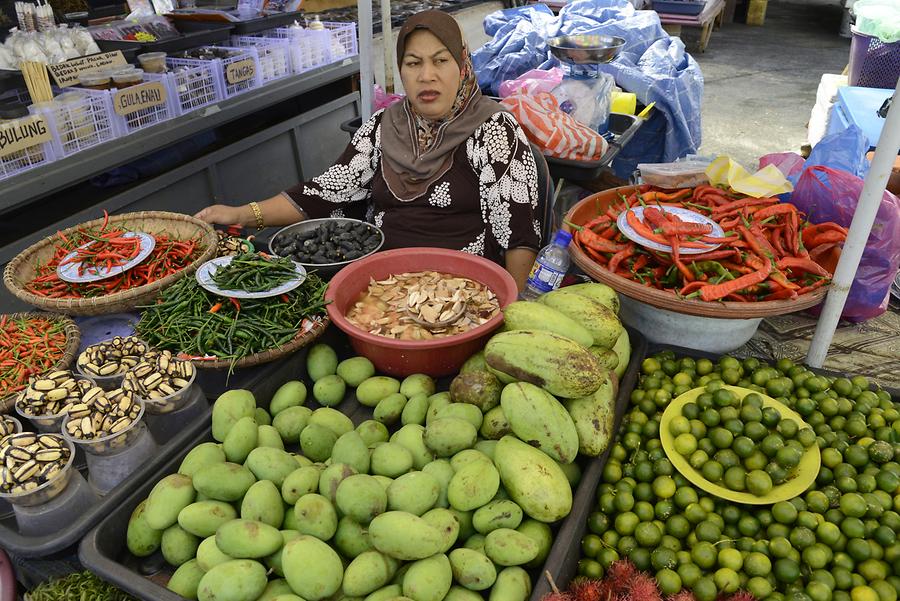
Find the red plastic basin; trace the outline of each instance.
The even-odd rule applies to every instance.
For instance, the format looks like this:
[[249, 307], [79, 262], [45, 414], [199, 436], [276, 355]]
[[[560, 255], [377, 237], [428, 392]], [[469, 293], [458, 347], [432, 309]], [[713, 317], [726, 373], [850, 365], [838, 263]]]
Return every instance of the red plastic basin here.
[[403, 377], [418, 372], [438, 377], [456, 374], [466, 359], [484, 346], [493, 331], [501, 325], [503, 317], [499, 314], [486, 323], [465, 333], [449, 337], [423, 341], [401, 341], [371, 334], [351, 324], [344, 316], [367, 288], [371, 278], [378, 280], [403, 273], [430, 270], [468, 278], [486, 285], [495, 293], [502, 308], [516, 300], [517, 288], [514, 280], [500, 265], [483, 258], [459, 251], [422, 247], [415, 247], [380, 252], [346, 266], [332, 278], [326, 292], [327, 310], [332, 323], [347, 334], [355, 351], [371, 360], [380, 373]]

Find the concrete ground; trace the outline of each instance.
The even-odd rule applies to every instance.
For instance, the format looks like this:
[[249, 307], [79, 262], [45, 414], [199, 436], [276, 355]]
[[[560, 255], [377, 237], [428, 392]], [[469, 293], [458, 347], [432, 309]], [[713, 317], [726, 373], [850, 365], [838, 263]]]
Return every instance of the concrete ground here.
[[838, 35], [842, 12], [840, 5], [834, 0], [807, 0], [801, 4], [769, 0], [764, 26], [758, 27], [729, 22], [714, 32], [705, 53], [692, 52], [700, 65], [705, 79], [703, 106], [701, 154], [728, 154], [749, 168], [756, 167], [758, 158], [768, 152], [798, 151], [807, 141], [806, 125], [815, 102], [818, 83], [823, 73], [841, 73], [848, 62], [850, 41]]

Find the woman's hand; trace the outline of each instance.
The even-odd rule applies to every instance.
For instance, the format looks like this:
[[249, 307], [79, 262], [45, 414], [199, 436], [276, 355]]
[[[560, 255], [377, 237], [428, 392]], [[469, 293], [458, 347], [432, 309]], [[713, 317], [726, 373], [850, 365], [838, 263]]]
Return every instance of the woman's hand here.
[[245, 216], [249, 209], [245, 206], [238, 207], [216, 204], [205, 208], [194, 215], [194, 217], [211, 224], [228, 225], [236, 224], [247, 225]]

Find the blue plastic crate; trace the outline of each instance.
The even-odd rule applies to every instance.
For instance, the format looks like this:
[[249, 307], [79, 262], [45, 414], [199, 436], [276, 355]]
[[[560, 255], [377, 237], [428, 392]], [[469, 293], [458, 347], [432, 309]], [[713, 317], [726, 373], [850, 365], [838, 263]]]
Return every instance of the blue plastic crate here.
[[698, 15], [702, 12], [706, 5], [706, 0], [697, 1], [689, 0], [654, 0], [652, 4], [653, 10], [662, 13], [669, 14]]

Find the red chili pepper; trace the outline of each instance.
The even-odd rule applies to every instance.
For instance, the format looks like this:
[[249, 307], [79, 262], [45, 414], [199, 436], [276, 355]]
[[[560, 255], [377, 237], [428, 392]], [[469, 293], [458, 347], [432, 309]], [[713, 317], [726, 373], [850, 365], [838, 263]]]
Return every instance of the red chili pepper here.
[[796, 291], [798, 295], [802, 295], [821, 287], [827, 284], [831, 280], [821, 279], [808, 286], [802, 288]]
[[714, 301], [753, 285], [758, 284], [766, 280], [771, 272], [771, 265], [769, 261], [763, 261], [763, 267], [752, 273], [743, 275], [733, 280], [719, 284], [706, 286], [700, 290], [701, 298], [706, 301]]
[[222, 304], [221, 302], [217, 302], [210, 308], [209, 313], [216, 313], [222, 308]]
[[241, 306], [238, 300], [232, 297], [227, 297], [229, 298], [229, 300], [238, 312], [241, 310]]
[[608, 269], [613, 272], [616, 272], [620, 263], [629, 257], [634, 255], [635, 251], [635, 247], [634, 243], [630, 243], [620, 251], [613, 255], [609, 262]]
[[805, 272], [824, 277], [831, 277], [832, 274], [828, 272], [818, 264], [811, 260], [797, 257], [784, 257], [777, 261], [776, 265], [779, 269]]

